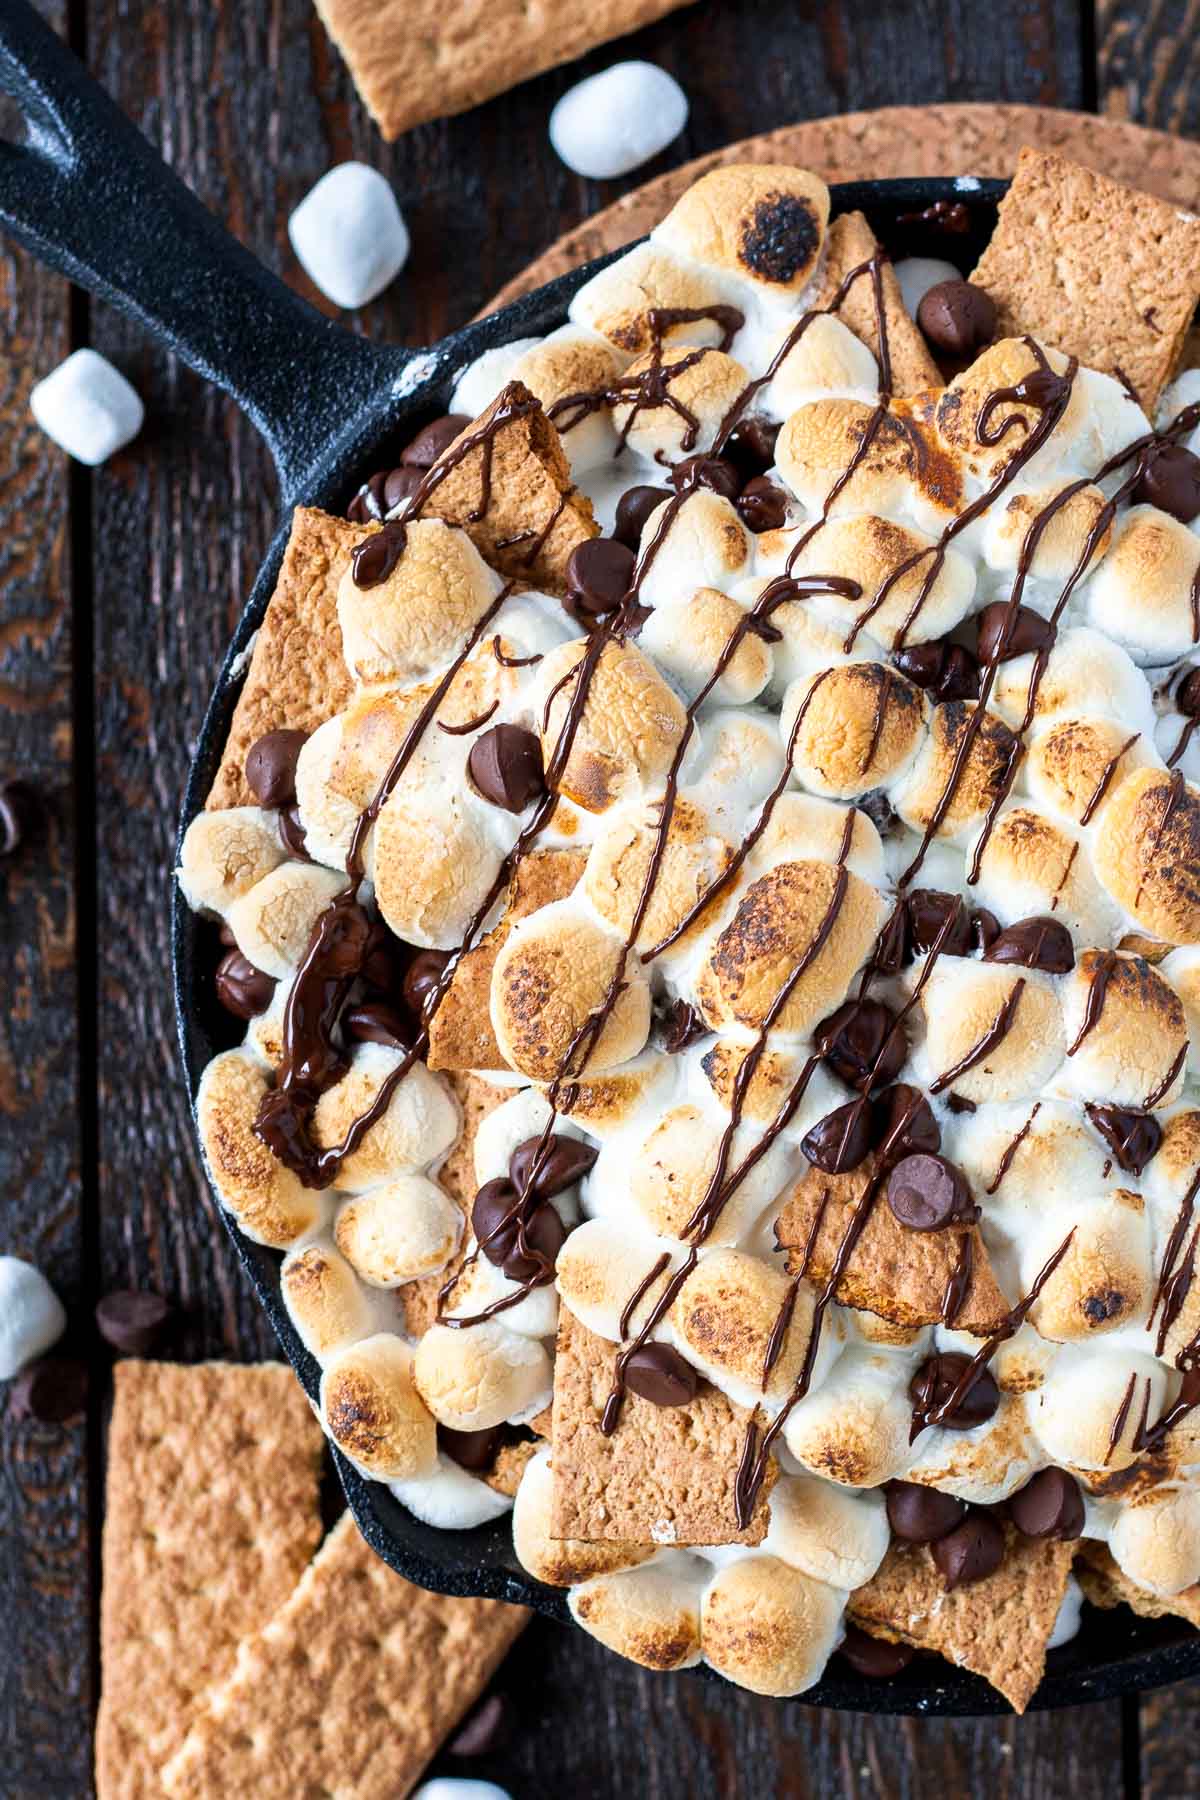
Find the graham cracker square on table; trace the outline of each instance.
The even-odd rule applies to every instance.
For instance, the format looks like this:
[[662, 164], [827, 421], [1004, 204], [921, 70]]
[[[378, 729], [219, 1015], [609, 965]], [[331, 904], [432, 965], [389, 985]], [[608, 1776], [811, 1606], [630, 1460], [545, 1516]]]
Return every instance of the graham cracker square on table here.
[[107, 1507], [103, 1535], [104, 1577], [101, 1610], [102, 1693], [96, 1736], [96, 1783], [99, 1800], [159, 1800], [162, 1765], [181, 1745], [204, 1691], [232, 1671], [239, 1640], [266, 1623], [292, 1591], [321, 1537], [318, 1490], [324, 1438], [290, 1366], [210, 1363], [189, 1366], [122, 1360], [114, 1370], [115, 1395], [108, 1445]]
[[553, 1528], [555, 1536], [595, 1542], [615, 1540], [641, 1544], [760, 1544], [768, 1524], [766, 1500], [775, 1475], [773, 1463], [748, 1529], [737, 1530], [733, 1487], [751, 1414], [705, 1382], [689, 1404], [663, 1409], [629, 1391], [625, 1396], [620, 1421], [611, 1436], [603, 1435], [599, 1424], [612, 1378], [616, 1346], [583, 1327], [565, 1305], [561, 1307], [555, 1372], [552, 1431], [554, 1488]]
[[242, 1795], [258, 1800], [298, 1800], [298, 1796], [335, 1795], [358, 1800], [402, 1800], [436, 1750], [477, 1697], [530, 1616], [527, 1610], [495, 1601], [447, 1597], [416, 1588], [385, 1565], [365, 1543], [349, 1513], [340, 1520], [281, 1608], [240, 1646], [235, 1669], [212, 1692], [181, 1748], [164, 1770], [162, 1791], [176, 1800], [226, 1800]]
[[592, 0], [587, 7], [546, 0], [316, 0], [318, 13], [348, 65], [355, 84], [385, 139], [391, 140], [418, 123], [461, 112], [549, 68], [580, 56], [595, 46], [642, 27], [684, 4], [686, 0]]
[[874, 1636], [935, 1651], [955, 1665], [981, 1675], [1022, 1714], [1043, 1677], [1047, 1647], [1065, 1592], [1076, 1545], [1024, 1538], [1009, 1527], [1003, 1562], [990, 1577], [948, 1591], [927, 1546], [893, 1545], [872, 1580], [849, 1596], [848, 1618]]
[[1166, 201], [1135, 191], [1053, 153], [1027, 148], [1021, 151], [1012, 185], [1000, 205], [998, 226], [971, 279], [989, 292], [999, 311], [998, 335], [1029, 334], [1092, 367], [1125, 376], [1147, 409], [1152, 409], [1179, 362], [1200, 294], [1200, 219]]

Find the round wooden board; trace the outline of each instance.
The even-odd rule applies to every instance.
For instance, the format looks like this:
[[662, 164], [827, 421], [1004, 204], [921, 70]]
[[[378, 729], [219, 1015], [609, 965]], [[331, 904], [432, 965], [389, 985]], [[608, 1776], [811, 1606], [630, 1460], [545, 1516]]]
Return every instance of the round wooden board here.
[[968, 103], [911, 107], [891, 107], [812, 120], [737, 142], [652, 179], [562, 236], [493, 298], [490, 311], [564, 272], [646, 233], [695, 179], [717, 165], [738, 161], [786, 162], [813, 169], [830, 183], [881, 176], [936, 175], [1008, 176], [1025, 145], [1056, 150], [1077, 161], [1191, 209], [1200, 209], [1200, 146], [1167, 133], [1096, 115], [1022, 105]]

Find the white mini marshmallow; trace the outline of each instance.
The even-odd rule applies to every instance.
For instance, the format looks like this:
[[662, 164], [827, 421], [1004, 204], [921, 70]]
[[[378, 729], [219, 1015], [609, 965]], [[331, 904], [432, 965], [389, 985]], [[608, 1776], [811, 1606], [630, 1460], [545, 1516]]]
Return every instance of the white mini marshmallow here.
[[555, 105], [548, 125], [551, 144], [562, 161], [576, 173], [592, 179], [608, 179], [625, 174], [658, 155], [683, 129], [688, 116], [688, 101], [680, 85], [662, 69], [643, 61], [621, 62], [571, 88]]
[[360, 162], [348, 161], [333, 168], [318, 181], [288, 219], [288, 232], [297, 259], [315, 285], [340, 308], [356, 308], [372, 300], [389, 285], [408, 260], [410, 237], [391, 186], [380, 172]]
[[1045, 1647], [1049, 1650], [1056, 1649], [1073, 1640], [1080, 1630], [1083, 1599], [1083, 1592], [1079, 1583], [1073, 1575], [1069, 1575], [1064, 1593], [1051, 1635]]
[[512, 1509], [512, 1500], [475, 1477], [448, 1458], [439, 1454], [435, 1471], [430, 1475], [389, 1483], [391, 1492], [418, 1520], [439, 1529], [466, 1530], [497, 1519]]
[[144, 406], [135, 389], [113, 365], [91, 348], [78, 349], [31, 390], [30, 408], [41, 430], [76, 460], [96, 467], [138, 435], [144, 422]]
[[512, 1800], [508, 1792], [492, 1782], [460, 1778], [440, 1777], [425, 1783], [413, 1793], [410, 1800]]
[[38, 1269], [22, 1259], [9, 1255], [0, 1255], [0, 1380], [7, 1380], [35, 1358], [50, 1348], [62, 1334], [66, 1325], [66, 1314], [51, 1286]]
[[893, 265], [904, 305], [911, 316], [915, 318], [922, 299], [934, 287], [944, 282], [961, 279], [960, 271], [946, 260], [916, 256], [902, 259]]

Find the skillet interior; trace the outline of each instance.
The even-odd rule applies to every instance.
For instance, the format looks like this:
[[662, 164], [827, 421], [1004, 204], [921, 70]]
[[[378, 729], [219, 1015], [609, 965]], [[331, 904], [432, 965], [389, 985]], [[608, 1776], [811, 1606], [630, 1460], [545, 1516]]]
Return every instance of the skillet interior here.
[[[401, 374], [360, 405], [332, 442], [313, 446], [310, 469], [294, 484], [294, 500], [340, 511], [371, 469], [385, 464], [422, 423], [446, 409], [456, 371], [486, 348], [518, 337], [542, 334], [562, 323], [573, 294], [610, 256], [572, 272], [411, 360]], [[367, 1482], [335, 1451], [338, 1472], [360, 1528], [379, 1555], [409, 1580], [439, 1591], [522, 1602], [549, 1618], [566, 1619], [565, 1596], [529, 1577], [514, 1557], [508, 1518], [465, 1532], [441, 1531], [413, 1519], [382, 1484]], [[1089, 1609], [1084, 1633], [1050, 1656], [1048, 1673], [1031, 1705], [1041, 1709], [1105, 1699], [1200, 1673], [1200, 1638], [1179, 1620], [1142, 1621], [1123, 1609], [1107, 1614]], [[922, 178], [845, 184], [832, 188], [833, 211], [863, 210], [881, 240], [895, 253], [945, 257], [968, 271], [991, 232], [1004, 182]], [[919, 1658], [894, 1680], [868, 1682], [835, 1659], [823, 1680], [802, 1697], [805, 1704], [881, 1713], [973, 1715], [1008, 1712], [1007, 1703], [981, 1679], [934, 1659]], [[236, 1040], [228, 1020], [210, 998], [216, 933], [189, 911], [172, 882], [173, 979], [180, 1045], [191, 1097], [207, 1059]], [[286, 521], [274, 539], [228, 650], [202, 726], [184, 795], [178, 840], [202, 805], [217, 768], [239, 688], [243, 659], [273, 591], [287, 536]], [[280, 1256], [249, 1241], [222, 1210], [222, 1218], [278, 1338], [311, 1399], [316, 1397], [321, 1371], [292, 1328], [279, 1293]], [[896, 221], [945, 199], [964, 201], [972, 212], [972, 230], [959, 236]]]

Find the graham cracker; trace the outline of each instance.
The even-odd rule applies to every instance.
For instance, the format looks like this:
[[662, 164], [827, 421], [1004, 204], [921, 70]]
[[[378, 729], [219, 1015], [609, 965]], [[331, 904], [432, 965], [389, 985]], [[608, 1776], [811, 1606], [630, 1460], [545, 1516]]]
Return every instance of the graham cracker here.
[[631, 1392], [626, 1393], [619, 1423], [610, 1437], [603, 1434], [599, 1424], [612, 1381], [616, 1346], [585, 1328], [563, 1304], [560, 1310], [554, 1385], [552, 1451], [554, 1483], [553, 1530], [556, 1538], [664, 1545], [760, 1544], [768, 1525], [766, 1500], [777, 1472], [772, 1460], [751, 1524], [743, 1532], [736, 1527], [734, 1483], [752, 1413], [704, 1382], [692, 1403], [678, 1407], [659, 1407]]
[[1178, 366], [1200, 294], [1200, 219], [1171, 203], [1121, 185], [1052, 151], [1022, 149], [1012, 185], [1000, 205], [998, 226], [971, 279], [989, 292], [998, 307], [998, 335], [1029, 334], [1090, 366], [1113, 374], [1120, 369], [1149, 410]]
[[291, 1368], [281, 1364], [185, 1366], [128, 1359], [116, 1363], [108, 1461], [101, 1614], [102, 1693], [96, 1735], [96, 1783], [99, 1800], [159, 1800], [161, 1767], [182, 1743], [204, 1691], [233, 1669], [239, 1640], [266, 1623], [291, 1592], [320, 1539], [319, 1484], [324, 1438]]
[[438, 1595], [411, 1585], [375, 1556], [346, 1513], [272, 1619], [241, 1642], [233, 1672], [214, 1688], [181, 1748], [163, 1771], [163, 1790], [175, 1800], [226, 1800], [234, 1794], [269, 1800], [325, 1795], [357, 1800], [399, 1800], [411, 1787], [437, 1748], [478, 1696], [502, 1657], [529, 1619], [529, 1611], [500, 1602]]
[[[892, 374], [892, 392], [903, 398], [943, 385], [942, 378], [921, 333], [904, 304], [894, 271], [889, 261], [882, 269], [883, 308]], [[871, 258], [879, 246], [863, 213], [841, 214], [831, 220], [827, 230], [821, 287], [814, 304], [826, 307], [849, 272]], [[879, 334], [872, 280], [864, 275], [854, 283], [836, 315], [878, 357]]]
[[385, 139], [390, 141], [417, 124], [462, 112], [545, 70], [581, 56], [595, 46], [642, 27], [684, 4], [686, 0], [594, 0], [587, 6], [531, 4], [526, 0], [385, 0], [315, 0], [323, 23], [346, 61], [359, 92]]
[[948, 1592], [928, 1547], [893, 1544], [872, 1581], [849, 1595], [848, 1618], [875, 1637], [936, 1651], [955, 1665], [981, 1675], [1022, 1714], [1044, 1674], [1047, 1647], [1067, 1586], [1075, 1545], [1026, 1539], [1007, 1526], [1004, 1561], [991, 1576]]
[[1079, 1554], [1074, 1571], [1087, 1599], [1096, 1606], [1111, 1610], [1124, 1602], [1139, 1616], [1154, 1619], [1171, 1616], [1179, 1617], [1200, 1629], [1200, 1582], [1175, 1595], [1162, 1597], [1138, 1586], [1120, 1569], [1105, 1545], [1094, 1541], [1085, 1541], [1079, 1547]]
[[[843, 1305], [860, 1308], [901, 1326], [917, 1327], [942, 1321], [947, 1288], [959, 1264], [964, 1229], [919, 1233], [900, 1224], [882, 1193], [874, 1204], [837, 1285], [834, 1297]], [[775, 1223], [777, 1243], [788, 1251], [789, 1272], [804, 1271], [817, 1286], [828, 1279], [849, 1226], [873, 1176], [877, 1164], [873, 1155], [849, 1175], [829, 1176], [812, 1166], [794, 1183]], [[1000, 1325], [1010, 1306], [995, 1280], [979, 1229], [972, 1227], [971, 1275], [966, 1293], [953, 1321], [956, 1327], [984, 1338]], [[820, 1213], [820, 1224], [812, 1245], [808, 1243]]]
[[[448, 1074], [447, 1079], [458, 1100], [462, 1115], [462, 1129], [458, 1140], [436, 1172], [436, 1181], [457, 1203], [468, 1219], [477, 1188], [474, 1170], [474, 1146], [478, 1127], [483, 1118], [511, 1097], [513, 1090], [495, 1087], [479, 1077], [466, 1073], [457, 1072]], [[404, 1315], [405, 1328], [414, 1337], [422, 1336], [435, 1321], [439, 1291], [448, 1279], [460, 1269], [465, 1258], [466, 1227], [458, 1249], [441, 1270], [401, 1285], [397, 1293]]]

